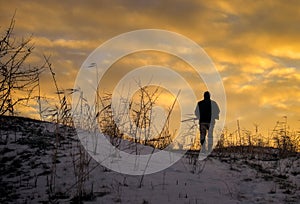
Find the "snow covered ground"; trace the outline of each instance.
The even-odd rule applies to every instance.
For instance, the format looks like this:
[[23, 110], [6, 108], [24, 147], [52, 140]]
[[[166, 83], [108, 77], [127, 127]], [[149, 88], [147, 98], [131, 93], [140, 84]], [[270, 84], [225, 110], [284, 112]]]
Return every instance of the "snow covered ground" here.
[[300, 154], [279, 160], [274, 152], [267, 156], [250, 153], [233, 154], [227, 153], [215, 153], [203, 161], [194, 160], [193, 154], [189, 153], [175, 164], [164, 171], [144, 176], [131, 176], [114, 172], [98, 164], [85, 152], [77, 138], [73, 129], [50, 123], [36, 121], [24, 118], [10, 117], [0, 117], [0, 169], [1, 173], [0, 182], [0, 203], [77, 203], [79, 193], [86, 203], [191, 203], [300, 203]]

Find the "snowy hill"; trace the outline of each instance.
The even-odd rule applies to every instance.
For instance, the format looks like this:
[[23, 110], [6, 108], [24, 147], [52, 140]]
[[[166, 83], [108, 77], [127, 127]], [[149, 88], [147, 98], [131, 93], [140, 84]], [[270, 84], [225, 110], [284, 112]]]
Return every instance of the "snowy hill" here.
[[241, 150], [240, 155], [227, 152], [216, 152], [203, 161], [199, 161], [194, 158], [192, 152], [188, 154], [173, 166], [161, 172], [144, 176], [132, 176], [120, 174], [103, 167], [93, 160], [83, 149], [75, 133], [74, 129], [51, 123], [16, 117], [1, 117], [0, 118], [0, 169], [1, 173], [0, 182], [0, 203], [78, 203], [82, 202], [89, 203], [203, 203], [299, 203], [300, 197], [300, 154], [281, 159], [276, 156], [276, 150], [266, 149], [250, 155], [245, 150]]

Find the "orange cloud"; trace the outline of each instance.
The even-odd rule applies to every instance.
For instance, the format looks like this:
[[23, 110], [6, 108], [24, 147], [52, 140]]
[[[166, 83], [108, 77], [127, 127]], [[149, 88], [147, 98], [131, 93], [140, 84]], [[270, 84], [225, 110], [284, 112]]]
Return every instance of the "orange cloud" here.
[[[179, 33], [195, 41], [207, 52], [214, 62], [222, 77], [227, 95], [228, 115], [228, 123], [242, 117], [246, 124], [258, 121], [268, 121], [269, 126], [281, 115], [288, 115], [292, 121], [298, 121], [300, 113], [298, 89], [300, 82], [299, 63], [300, 55], [300, 26], [299, 0], [287, 3], [282, 1], [228, 1], [222, 0], [209, 2], [196, 0], [181, 1], [177, 0], [157, 1], [103, 1], [73, 2], [71, 6], [68, 2], [42, 1], [44, 2], [30, 1], [23, 2], [12, 0], [0, 3], [0, 24], [4, 29], [8, 24], [13, 13], [17, 8], [15, 36], [28, 36], [32, 34], [36, 52], [28, 62], [36, 64], [42, 63], [42, 53], [51, 54], [51, 61], [61, 88], [72, 88], [79, 68], [88, 55], [103, 42], [117, 35], [138, 29], [151, 28], [164, 29]], [[124, 60], [114, 65], [122, 66], [122, 72], [110, 70], [103, 83], [109, 86], [110, 81], [117, 82], [123, 74], [136, 66], [151, 63], [155, 57], [160, 65], [172, 65], [176, 71], [188, 78], [198, 94], [198, 99], [202, 97], [201, 92], [206, 89], [205, 85], [192, 84], [198, 79], [191, 70], [179, 60], [165, 55], [150, 56], [145, 53], [134, 57], [126, 56]], [[44, 95], [51, 96], [54, 91], [51, 79], [47, 78], [49, 73], [44, 73], [42, 77], [42, 86]], [[182, 52], [189, 52], [188, 48], [182, 48]]]

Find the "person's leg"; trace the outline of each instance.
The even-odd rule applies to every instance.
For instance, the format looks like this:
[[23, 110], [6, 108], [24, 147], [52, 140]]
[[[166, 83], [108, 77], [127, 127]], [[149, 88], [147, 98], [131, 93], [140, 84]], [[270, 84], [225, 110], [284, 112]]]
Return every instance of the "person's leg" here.
[[202, 147], [205, 141], [205, 138], [207, 133], [207, 129], [205, 124], [201, 123], [200, 124], [200, 142]]
[[213, 134], [215, 123], [216, 122], [212, 122], [209, 127], [208, 134], [208, 151], [211, 152], [213, 147]]
[[202, 153], [207, 152], [207, 147], [206, 147], [207, 145], [205, 143], [206, 137], [208, 133], [209, 128], [209, 124], [207, 123], [201, 123], [200, 126], [200, 137], [201, 149]]

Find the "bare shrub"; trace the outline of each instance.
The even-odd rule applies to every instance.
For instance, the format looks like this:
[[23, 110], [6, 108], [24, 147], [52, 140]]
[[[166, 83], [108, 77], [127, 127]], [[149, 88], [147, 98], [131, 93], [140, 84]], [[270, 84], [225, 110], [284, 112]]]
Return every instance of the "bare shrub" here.
[[15, 23], [14, 15], [11, 20], [10, 24], [5, 33], [1, 36], [0, 41], [0, 115], [6, 115], [4, 114], [14, 115], [16, 110], [16, 106], [21, 104], [25, 104], [32, 98], [31, 94], [38, 85], [39, 76], [43, 69], [42, 67], [32, 67], [25, 64], [26, 59], [31, 55], [34, 48], [31, 43], [31, 38], [25, 38], [17, 39], [13, 37], [13, 34]]

